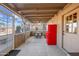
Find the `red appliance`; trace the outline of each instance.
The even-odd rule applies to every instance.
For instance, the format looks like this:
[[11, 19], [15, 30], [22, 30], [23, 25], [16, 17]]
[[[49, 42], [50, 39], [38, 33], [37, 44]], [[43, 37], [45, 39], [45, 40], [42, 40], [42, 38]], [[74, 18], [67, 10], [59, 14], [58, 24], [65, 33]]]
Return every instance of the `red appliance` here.
[[56, 45], [57, 33], [57, 25], [55, 23], [54, 25], [50, 24], [49, 26], [48, 24], [48, 32], [46, 32], [46, 40], [48, 45]]

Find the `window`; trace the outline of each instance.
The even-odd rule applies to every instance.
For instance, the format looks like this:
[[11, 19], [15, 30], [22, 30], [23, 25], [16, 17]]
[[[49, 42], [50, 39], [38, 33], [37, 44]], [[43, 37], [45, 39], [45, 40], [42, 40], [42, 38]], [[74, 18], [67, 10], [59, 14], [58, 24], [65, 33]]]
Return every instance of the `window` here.
[[8, 25], [8, 21], [7, 16], [0, 12], [0, 36], [5, 35], [7, 35], [8, 30], [8, 26], [6, 25]]
[[15, 17], [16, 21], [15, 19], [15, 33], [19, 33], [23, 32], [24, 26], [24, 24], [21, 18], [16, 15], [10, 11], [6, 8], [0, 5], [0, 36], [10, 34], [14, 33], [13, 32], [13, 28], [14, 30], [13, 25], [13, 19], [14, 21], [13, 17]]
[[75, 13], [66, 17], [66, 32], [73, 33], [77, 33], [77, 13]]
[[12, 25], [13, 27], [12, 23], [13, 25], [12, 21], [13, 23], [12, 15], [13, 13], [4, 7], [0, 5], [0, 36], [7, 35], [8, 34], [12, 34]]
[[8, 34], [12, 34], [13, 30], [13, 17], [10, 17], [9, 15], [8, 20]]
[[76, 33], [77, 33], [77, 13], [74, 13], [73, 16], [73, 32]]
[[26, 27], [25, 25], [26, 29], [26, 32], [30, 31], [30, 26], [31, 24], [30, 23], [26, 23]]
[[15, 15], [15, 20], [16, 18], [15, 23], [15, 33], [22, 33], [24, 28], [24, 24], [21, 18]]
[[31, 23], [31, 25], [30, 30], [33, 31], [42, 31], [40, 32], [46, 31], [46, 24], [44, 23]]

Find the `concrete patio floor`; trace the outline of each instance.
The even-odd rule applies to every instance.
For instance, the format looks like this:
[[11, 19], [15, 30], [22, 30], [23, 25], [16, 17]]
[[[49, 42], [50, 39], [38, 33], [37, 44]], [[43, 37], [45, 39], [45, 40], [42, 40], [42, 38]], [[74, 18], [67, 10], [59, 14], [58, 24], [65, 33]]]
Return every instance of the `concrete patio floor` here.
[[46, 39], [42, 37], [43, 38], [38, 38], [32, 37], [27, 40], [26, 41], [23, 45], [16, 49], [20, 49], [21, 50], [18, 54], [17, 56], [67, 56], [67, 54], [61, 50], [61, 49], [54, 45], [47, 45], [46, 43]]

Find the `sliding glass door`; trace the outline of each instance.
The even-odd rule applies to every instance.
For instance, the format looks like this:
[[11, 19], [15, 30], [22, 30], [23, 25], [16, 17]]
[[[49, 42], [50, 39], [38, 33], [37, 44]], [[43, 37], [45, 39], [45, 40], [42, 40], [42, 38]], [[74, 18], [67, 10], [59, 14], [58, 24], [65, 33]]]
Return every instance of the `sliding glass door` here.
[[[0, 56], [1, 54], [4, 55], [9, 51], [7, 50], [11, 50], [13, 47], [13, 18], [12, 13], [8, 12], [6, 9], [1, 6], [0, 7]], [[3, 9], [3, 10], [2, 11], [2, 9]]]

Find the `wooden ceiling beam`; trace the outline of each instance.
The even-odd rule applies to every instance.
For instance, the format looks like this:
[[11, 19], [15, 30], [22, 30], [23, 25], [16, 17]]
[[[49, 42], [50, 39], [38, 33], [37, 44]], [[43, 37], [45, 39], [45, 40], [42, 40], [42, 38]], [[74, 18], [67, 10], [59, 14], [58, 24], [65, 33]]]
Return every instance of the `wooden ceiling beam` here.
[[27, 13], [20, 13], [21, 15], [25, 15], [36, 14], [56, 14], [58, 12], [29, 12]]
[[59, 10], [60, 9], [50, 9], [52, 10], [47, 9], [43, 10], [42, 9], [38, 10], [21, 10], [17, 12], [27, 12], [25, 13], [30, 12], [55, 12]]
[[63, 8], [61, 7], [26, 7], [28, 8], [24, 7], [26, 8], [21, 8], [17, 9], [17, 11], [21, 11], [28, 10], [59, 10]]
[[52, 18], [50, 17], [24, 17], [27, 18]]
[[48, 17], [52, 18], [54, 16], [26, 16], [26, 18], [37, 17]]
[[24, 17], [31, 20], [35, 20], [35, 19], [43, 21], [44, 20], [48, 20], [52, 18], [53, 17]]
[[42, 13], [47, 14], [54, 14], [58, 11], [56, 10], [39, 10], [35, 11], [37, 10], [32, 11], [34, 10], [29, 11], [25, 10], [27, 11], [18, 11], [19, 13], [23, 15], [28, 14], [44, 14]]
[[27, 18], [31, 21], [47, 21], [51, 19], [49, 18], [39, 19], [35, 19]]
[[28, 20], [32, 22], [32, 23], [40, 21], [38, 22], [46, 22], [50, 20], [50, 18], [45, 18], [43, 19], [30, 19]]
[[55, 15], [53, 14], [32, 14], [28, 15], [22, 15], [25, 17], [53, 17]]

